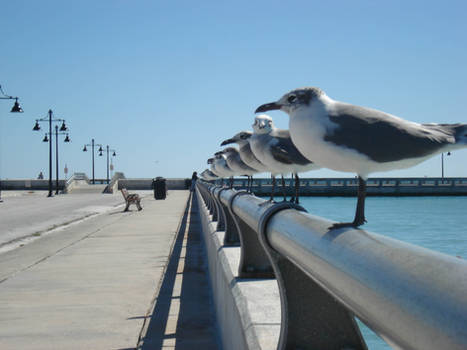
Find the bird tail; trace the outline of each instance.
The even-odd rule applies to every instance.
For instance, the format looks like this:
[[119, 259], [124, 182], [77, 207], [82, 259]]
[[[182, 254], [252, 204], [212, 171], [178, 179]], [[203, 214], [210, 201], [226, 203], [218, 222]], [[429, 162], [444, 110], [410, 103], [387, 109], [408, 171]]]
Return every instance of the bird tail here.
[[462, 148], [467, 146], [467, 124], [456, 123], [458, 124], [422, 124], [433, 132], [434, 132], [435, 137], [439, 139], [441, 143], [444, 143], [443, 140], [450, 144], [455, 148]]
[[467, 145], [467, 124], [453, 124], [451, 125], [453, 132], [453, 134], [455, 138], [455, 143], [461, 145]]

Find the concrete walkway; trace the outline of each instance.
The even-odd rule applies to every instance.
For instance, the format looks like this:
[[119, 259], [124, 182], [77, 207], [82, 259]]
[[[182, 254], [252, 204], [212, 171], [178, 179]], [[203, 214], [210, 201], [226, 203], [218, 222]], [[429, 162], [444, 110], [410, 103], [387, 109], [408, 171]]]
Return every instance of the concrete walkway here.
[[[158, 304], [158, 291], [168, 278], [163, 272], [171, 270], [167, 266], [172, 249], [176, 250], [180, 235], [184, 237], [189, 220], [186, 204], [189, 195], [188, 191], [172, 191], [165, 201], [156, 201], [149, 197], [143, 200], [144, 211], [124, 213], [120, 210], [100, 215], [41, 238], [15, 250], [0, 254], [0, 349], [135, 349], [140, 338], [140, 344], [156, 335], [155, 329], [148, 327], [152, 321], [149, 317], [154, 306]], [[211, 316], [208, 335], [215, 342], [214, 324]], [[200, 304], [208, 308], [198, 311], [209, 314], [209, 292], [204, 290], [208, 301]]]

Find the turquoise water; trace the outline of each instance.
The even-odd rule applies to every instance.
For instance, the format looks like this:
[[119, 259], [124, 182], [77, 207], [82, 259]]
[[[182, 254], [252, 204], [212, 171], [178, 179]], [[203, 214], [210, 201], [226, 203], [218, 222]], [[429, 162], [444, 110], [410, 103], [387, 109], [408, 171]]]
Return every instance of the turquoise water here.
[[[367, 197], [366, 202], [366, 218], [368, 223], [363, 226], [365, 230], [385, 235], [403, 241], [454, 256], [458, 256], [467, 259], [467, 197]], [[349, 221], [353, 220], [356, 202], [356, 198], [337, 197], [301, 197], [301, 204], [311, 214], [320, 216], [337, 221]], [[385, 342], [363, 325], [362, 332], [370, 350], [381, 350], [391, 349]]]

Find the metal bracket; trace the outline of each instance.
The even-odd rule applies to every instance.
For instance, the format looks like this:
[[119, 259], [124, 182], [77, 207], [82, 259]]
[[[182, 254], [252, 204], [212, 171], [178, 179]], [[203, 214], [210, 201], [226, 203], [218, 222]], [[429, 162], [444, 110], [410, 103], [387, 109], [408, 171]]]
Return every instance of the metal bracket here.
[[258, 233], [236, 215], [233, 210], [233, 202], [236, 197], [240, 195], [252, 195], [246, 191], [239, 191], [230, 198], [228, 204], [228, 208], [233, 220], [235, 223], [239, 237], [241, 249], [241, 253], [238, 271], [238, 276], [241, 278], [274, 278], [274, 272], [266, 253], [259, 240]]
[[209, 191], [210, 197], [212, 204], [212, 211], [211, 213], [213, 217], [212, 216], [212, 221], [214, 221], [218, 222], [219, 220], [219, 212], [217, 202], [216, 203], [214, 192], [219, 186], [213, 186], [208, 189]]
[[230, 190], [227, 188], [223, 188], [216, 192], [215, 193], [215, 198], [219, 208], [220, 215], [221, 221], [220, 219], [221, 225], [220, 229], [218, 225], [218, 230], [222, 230], [226, 232], [225, 233], [223, 243], [224, 246], [236, 246], [239, 244], [238, 233], [236, 228], [230, 216], [230, 215], [225, 206], [222, 202], [220, 196], [223, 190]]
[[275, 251], [269, 244], [266, 233], [268, 222], [279, 211], [287, 209], [294, 209], [305, 211], [301, 206], [292, 203], [284, 202], [271, 206], [264, 212], [259, 221], [258, 230], [261, 242], [269, 257], [275, 273], [279, 288], [281, 304], [281, 328], [277, 350], [288, 349], [337, 349], [368, 350], [354, 318], [351, 313], [312, 279], [286, 258]]
[[226, 229], [226, 217], [221, 203], [218, 196], [221, 191], [226, 190], [228, 189], [224, 187], [218, 187], [212, 190], [212, 196], [213, 200], [215, 203], [217, 214], [217, 224], [216, 231], [225, 231]]

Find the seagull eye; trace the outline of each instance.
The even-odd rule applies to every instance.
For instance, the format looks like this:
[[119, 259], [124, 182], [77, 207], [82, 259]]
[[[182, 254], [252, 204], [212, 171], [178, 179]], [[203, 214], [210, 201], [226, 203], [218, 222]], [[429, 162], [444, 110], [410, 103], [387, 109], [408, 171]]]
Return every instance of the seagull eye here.
[[296, 99], [296, 96], [294, 95], [290, 95], [292, 96], [289, 96], [287, 100], [289, 103], [293, 103]]

